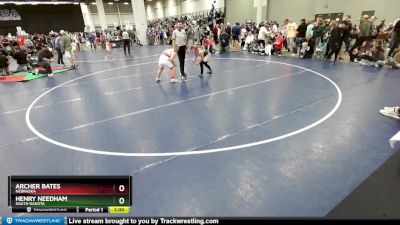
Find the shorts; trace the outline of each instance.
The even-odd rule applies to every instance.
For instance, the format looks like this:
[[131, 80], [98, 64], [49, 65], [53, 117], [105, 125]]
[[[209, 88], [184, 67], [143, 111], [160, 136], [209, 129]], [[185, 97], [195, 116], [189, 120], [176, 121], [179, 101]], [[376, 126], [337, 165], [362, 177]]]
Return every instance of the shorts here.
[[159, 58], [159, 68], [164, 69], [166, 67], [170, 69], [174, 68], [174, 64], [166, 57], [163, 56]]
[[239, 36], [233, 35], [233, 40], [235, 40], [239, 41]]

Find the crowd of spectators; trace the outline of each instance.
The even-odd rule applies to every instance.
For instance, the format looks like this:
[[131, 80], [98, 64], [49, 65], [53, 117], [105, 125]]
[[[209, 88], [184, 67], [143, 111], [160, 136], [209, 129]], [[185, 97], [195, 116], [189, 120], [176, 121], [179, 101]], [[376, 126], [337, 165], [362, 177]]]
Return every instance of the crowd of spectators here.
[[[177, 22], [182, 22], [187, 35], [188, 45], [191, 49], [198, 42], [203, 49], [211, 53], [223, 53], [233, 50], [240, 50], [262, 55], [279, 54], [291, 55], [301, 58], [316, 58], [335, 61], [347, 58], [351, 61], [363, 65], [373, 65], [381, 68], [384, 64], [394, 67], [400, 67], [400, 19], [387, 25], [385, 19], [378, 22], [376, 17], [363, 16], [354, 23], [350, 16], [345, 16], [341, 21], [318, 18], [314, 20], [301, 19], [298, 24], [293, 18], [284, 20], [281, 24], [276, 21], [265, 21], [259, 24], [249, 20], [241, 24], [237, 22], [233, 25], [226, 23], [224, 13], [218, 9], [203, 15], [185, 15], [149, 21], [148, 26], [147, 37], [150, 45], [172, 44], [171, 36]], [[53, 55], [47, 54], [47, 63], [36, 62], [36, 64], [48, 64], [56, 54], [58, 65], [65, 66], [64, 58], [72, 59], [72, 67], [77, 66], [71, 51], [71, 44], [77, 52], [88, 48], [95, 49], [99, 48], [124, 47], [126, 55], [126, 45], [130, 54], [130, 43], [141, 45], [134, 30], [129, 31], [117, 29], [113, 31], [104, 31], [71, 33], [60, 31], [59, 33], [51, 32], [47, 34], [28, 34], [0, 36], [0, 72], [5, 75], [10, 74], [9, 65], [9, 59], [14, 58], [18, 64], [17, 71], [25, 69], [33, 69], [34, 60], [39, 61], [44, 58], [39, 56], [43, 50], [49, 50]]]
[[239, 49], [260, 55], [279, 54], [291, 55], [301, 58], [315, 58], [335, 61], [348, 59], [353, 62], [363, 65], [373, 65], [377, 67], [381, 67], [386, 64], [392, 67], [399, 67], [399, 62], [400, 20], [387, 24], [385, 20], [378, 21], [377, 17], [365, 15], [353, 22], [351, 16], [346, 16], [339, 20], [334, 20], [319, 18], [312, 20], [301, 19], [298, 23], [292, 18], [284, 20], [281, 24], [276, 21], [265, 21], [259, 24], [249, 20], [242, 23], [236, 23], [232, 25], [225, 23], [224, 14], [220, 13], [214, 17], [210, 13], [202, 17], [194, 17], [188, 16], [168, 18], [152, 21], [149, 25], [147, 36], [151, 45], [171, 44], [171, 35], [177, 21], [183, 22], [188, 41], [188, 46], [192, 47], [194, 43], [199, 43], [211, 53], [224, 53], [233, 49]]

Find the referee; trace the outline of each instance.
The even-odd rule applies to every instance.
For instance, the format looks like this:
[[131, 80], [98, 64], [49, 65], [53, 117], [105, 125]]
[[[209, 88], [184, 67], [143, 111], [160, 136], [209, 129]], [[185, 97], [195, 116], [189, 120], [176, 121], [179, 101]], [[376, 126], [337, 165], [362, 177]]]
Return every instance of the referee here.
[[187, 79], [187, 75], [184, 70], [185, 62], [185, 58], [187, 46], [187, 35], [184, 29], [181, 21], [176, 22], [176, 29], [173, 31], [172, 36], [173, 44], [174, 48], [177, 48], [178, 55], [180, 66], [180, 68], [182, 79], [186, 80]]

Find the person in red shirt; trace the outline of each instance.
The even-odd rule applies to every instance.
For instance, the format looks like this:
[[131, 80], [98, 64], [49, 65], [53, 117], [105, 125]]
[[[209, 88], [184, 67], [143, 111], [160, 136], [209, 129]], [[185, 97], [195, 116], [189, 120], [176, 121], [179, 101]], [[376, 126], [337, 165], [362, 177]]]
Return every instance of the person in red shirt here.
[[25, 38], [23, 36], [19, 36], [18, 34], [17, 39], [17, 41], [20, 48], [24, 48], [25, 46]]
[[281, 54], [282, 49], [283, 47], [284, 39], [281, 33], [278, 33], [278, 35], [275, 41], [274, 45], [273, 54]]
[[205, 49], [206, 50], [210, 53], [212, 53], [212, 42], [211, 37], [205, 37], [203, 40], [203, 45]]
[[215, 44], [218, 44], [218, 27], [215, 25], [214, 24], [212, 31], [210, 32], [212, 32]]

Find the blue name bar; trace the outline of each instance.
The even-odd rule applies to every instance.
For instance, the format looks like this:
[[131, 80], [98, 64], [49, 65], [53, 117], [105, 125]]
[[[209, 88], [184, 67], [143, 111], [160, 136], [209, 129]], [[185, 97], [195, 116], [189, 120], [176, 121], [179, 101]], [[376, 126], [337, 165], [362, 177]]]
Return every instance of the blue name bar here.
[[37, 224], [46, 225], [64, 225], [65, 220], [64, 217], [2, 217], [2, 225], [39, 225]]

